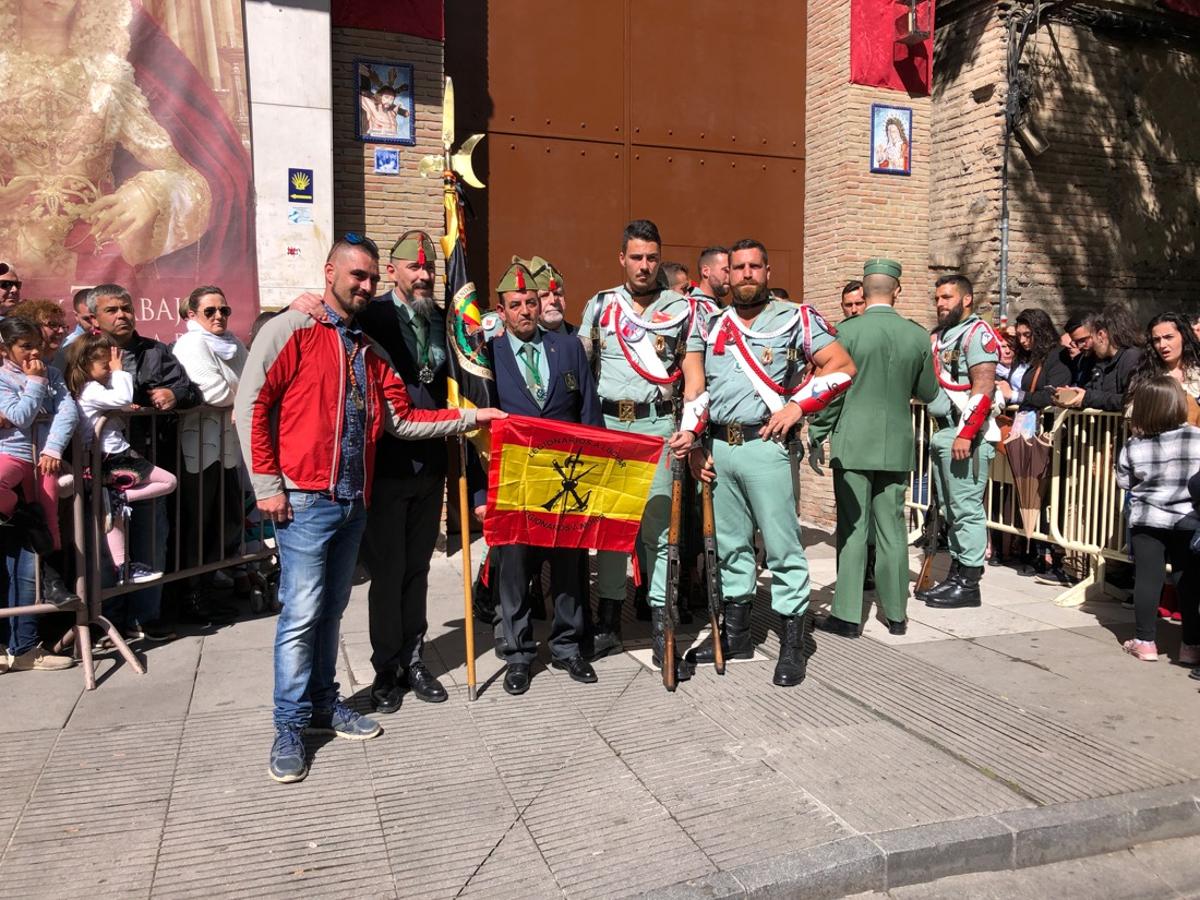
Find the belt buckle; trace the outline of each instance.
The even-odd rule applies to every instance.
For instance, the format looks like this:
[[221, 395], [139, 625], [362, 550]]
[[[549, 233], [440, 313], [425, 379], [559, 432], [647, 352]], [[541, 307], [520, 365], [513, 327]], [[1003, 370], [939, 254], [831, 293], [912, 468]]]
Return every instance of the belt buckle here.
[[618, 400], [618, 417], [620, 422], [634, 422], [636, 418], [635, 413], [635, 404], [633, 400]]
[[726, 425], [726, 434], [727, 444], [734, 446], [739, 446], [744, 444], [744, 439], [743, 430], [741, 424], [735, 423]]

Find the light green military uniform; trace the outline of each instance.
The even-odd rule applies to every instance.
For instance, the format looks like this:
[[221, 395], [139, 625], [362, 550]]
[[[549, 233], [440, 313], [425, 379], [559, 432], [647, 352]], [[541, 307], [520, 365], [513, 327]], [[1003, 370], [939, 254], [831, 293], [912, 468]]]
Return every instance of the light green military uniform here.
[[941, 505], [945, 512], [951, 556], [962, 566], [980, 567], [984, 565], [986, 546], [986, 513], [983, 501], [991, 462], [995, 454], [995, 444], [983, 439], [984, 428], [976, 439], [973, 456], [961, 461], [952, 460], [951, 446], [957, 435], [960, 419], [958, 410], [949, 398], [945, 385], [970, 385], [970, 367], [982, 364], [998, 362], [998, 348], [992, 331], [977, 315], [973, 314], [940, 335], [934, 347], [934, 363], [940, 384], [937, 398], [929, 404], [928, 411], [938, 427], [931, 439], [932, 468], [938, 478], [938, 491]]
[[[830, 463], [833, 473], [837, 519], [838, 575], [831, 614], [839, 619], [861, 625], [868, 534], [873, 523], [876, 537], [875, 581], [882, 610], [888, 619], [897, 623], [906, 620], [909, 578], [904, 500], [915, 458], [910, 402], [913, 398], [929, 403], [940, 391], [932, 365], [930, 336], [922, 326], [899, 315], [890, 304], [867, 305], [862, 315], [841, 322], [837, 336], [854, 361], [858, 372], [848, 391], [815, 417], [809, 429], [809, 444], [817, 445], [832, 431]], [[864, 275], [883, 274], [900, 279], [900, 263], [877, 259], [868, 261]]]
[[[762, 533], [767, 569], [771, 572], [771, 607], [782, 616], [801, 616], [807, 609], [810, 588], [808, 563], [802, 547], [802, 535], [797, 516], [789, 453], [784, 443], [756, 438], [738, 445], [712, 438], [711, 449], [716, 476], [713, 491], [713, 509], [724, 601], [744, 605], [752, 602], [757, 588], [754, 529]], [[809, 309], [809, 333], [807, 343], [799, 305], [772, 299], [763, 309], [742, 339], [764, 373], [777, 384], [784, 384], [789, 368], [789, 350], [793, 375], [805, 371], [805, 349], [815, 353], [835, 340], [816, 311]], [[756, 426], [769, 420], [771, 412], [735, 359], [731, 340], [718, 354], [717, 334], [727, 316], [736, 315], [731, 308], [706, 322], [707, 336], [696, 330], [688, 342], [689, 351], [704, 352], [710, 425]]]
[[[632, 298], [625, 285], [593, 296], [585, 306], [579, 332], [591, 354], [599, 353], [599, 373], [597, 388], [601, 400], [610, 402], [657, 403], [682, 395], [682, 377], [664, 393], [660, 387], [635, 371], [618, 342], [613, 327], [613, 312], [604, 313], [613, 306], [615, 296], [621, 297], [632, 307]], [[667, 540], [671, 503], [670, 452], [664, 452], [655, 474], [639, 532], [639, 557], [650, 606], [662, 607], [666, 601]], [[665, 369], [675, 371], [677, 342], [686, 340], [693, 323], [688, 299], [673, 291], [663, 289], [638, 317], [651, 325], [650, 333], [662, 338], [655, 347]], [[627, 554], [602, 551], [597, 554], [597, 594], [601, 599], [624, 600], [626, 593]], [[664, 441], [676, 431], [675, 414], [670, 410], [629, 421], [605, 412], [606, 428], [662, 437]], [[667, 330], [655, 331], [653, 327], [681, 318], [680, 323]], [[622, 325], [628, 321], [623, 313]]]

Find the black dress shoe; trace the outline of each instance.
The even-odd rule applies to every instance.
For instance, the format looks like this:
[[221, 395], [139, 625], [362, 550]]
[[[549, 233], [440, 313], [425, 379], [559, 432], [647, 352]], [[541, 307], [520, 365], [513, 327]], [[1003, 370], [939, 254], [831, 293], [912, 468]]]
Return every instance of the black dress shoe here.
[[403, 692], [394, 674], [389, 673], [385, 674], [377, 674], [371, 688], [371, 698], [374, 710], [378, 713], [385, 714], [390, 714], [399, 710], [402, 703]]
[[567, 672], [572, 680], [582, 683], [595, 683], [597, 679], [596, 673], [591, 665], [579, 655], [566, 660], [552, 659], [551, 666]]
[[887, 620], [889, 634], [897, 636], [905, 635], [907, 632], [907, 619], [899, 621], [890, 620]]
[[530, 665], [523, 663], [509, 663], [503, 682], [503, 689], [511, 695], [521, 695], [529, 689], [530, 683]]
[[409, 688], [417, 698], [425, 702], [436, 703], [444, 702], [448, 698], [448, 694], [437, 678], [430, 672], [422, 662], [418, 661], [411, 664], [408, 668], [405, 680]]
[[823, 619], [814, 622], [814, 627], [819, 630], [847, 638], [858, 638], [861, 633], [861, 626], [857, 624], [829, 614]]

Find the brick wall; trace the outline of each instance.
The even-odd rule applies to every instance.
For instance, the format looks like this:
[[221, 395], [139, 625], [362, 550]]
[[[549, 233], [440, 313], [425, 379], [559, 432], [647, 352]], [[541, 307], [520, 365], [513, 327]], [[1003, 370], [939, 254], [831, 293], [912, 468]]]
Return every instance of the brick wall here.
[[[1050, 22], [1030, 41], [1023, 59], [1035, 80], [1031, 117], [1050, 146], [1043, 155], [1030, 158], [1016, 141], [1010, 157], [1010, 319], [1022, 308], [1042, 307], [1057, 320], [1113, 299], [1130, 303], [1141, 320], [1170, 307], [1200, 312], [1200, 278], [1196, 265], [1200, 227], [1200, 135], [1193, 123], [1196, 87], [1200, 80], [1200, 55], [1194, 42], [1142, 39], [1111, 30], [1101, 34], [1081, 24]], [[930, 257], [935, 272], [961, 268], [976, 281], [978, 295], [991, 302], [999, 296], [1000, 169], [1005, 91], [1006, 16], [1013, 4], [978, 0], [953, 0], [939, 4], [934, 97], [935, 168], [940, 177], [930, 199], [934, 226]], [[1153, 9], [1149, 0], [1122, 4], [1130, 8]]]
[[[441, 102], [443, 82], [443, 43], [405, 35], [360, 29], [338, 28], [332, 29], [333, 93], [333, 131], [335, 182], [334, 230], [337, 235], [350, 231], [365, 232], [381, 246], [385, 264], [387, 251], [402, 232], [414, 228], [427, 229], [437, 240], [444, 232], [441, 178], [423, 179], [417, 173], [417, 162], [425, 155], [441, 153]], [[355, 138], [355, 119], [358, 108], [354, 60], [360, 58], [414, 65], [415, 146], [363, 143]], [[400, 153], [400, 174], [392, 175], [374, 174], [374, 151], [377, 146], [395, 147]]]
[[[808, 4], [806, 184], [804, 258], [804, 297], [835, 322], [840, 320], [840, 290], [847, 280], [861, 277], [863, 260], [877, 255], [899, 259], [905, 271], [904, 290], [898, 308], [904, 314], [927, 324], [932, 319], [928, 267], [931, 166], [929, 98], [849, 84], [849, 26], [850, 0], [825, 0]], [[912, 176], [907, 177], [869, 173], [871, 104], [878, 102], [913, 108], [913, 133], [911, 137]], [[831, 477], [819, 478], [803, 466], [801, 516], [806, 521], [829, 525], [835, 520]]]

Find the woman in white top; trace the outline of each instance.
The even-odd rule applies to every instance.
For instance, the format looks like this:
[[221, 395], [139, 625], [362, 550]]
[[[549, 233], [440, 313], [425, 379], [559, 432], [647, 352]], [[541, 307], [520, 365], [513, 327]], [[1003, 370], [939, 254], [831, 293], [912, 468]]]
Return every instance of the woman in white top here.
[[[244, 505], [239, 468], [241, 461], [240, 445], [232, 419], [233, 403], [247, 356], [246, 346], [228, 329], [233, 310], [220, 287], [204, 284], [193, 291], [179, 309], [186, 318], [186, 331], [175, 342], [172, 352], [200, 392], [206, 408], [180, 416], [180, 444], [183, 463], [180, 492], [182, 565], [189, 566], [214, 562], [239, 546], [244, 522]], [[203, 618], [212, 618], [201, 596], [199, 579], [191, 579], [184, 609]]]

